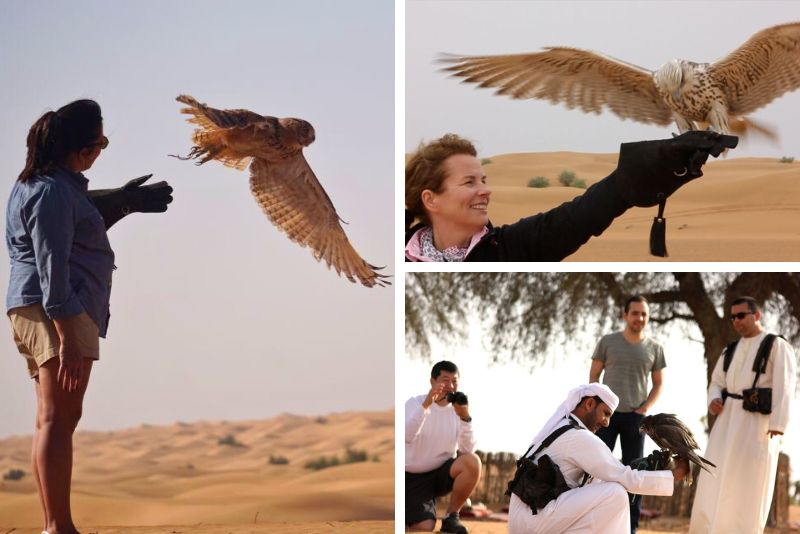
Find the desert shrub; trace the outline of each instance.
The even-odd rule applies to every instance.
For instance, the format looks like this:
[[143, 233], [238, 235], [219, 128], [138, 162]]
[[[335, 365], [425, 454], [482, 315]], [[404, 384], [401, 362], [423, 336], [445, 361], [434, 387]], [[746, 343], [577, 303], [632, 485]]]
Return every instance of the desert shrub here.
[[587, 185], [584, 179], [577, 179], [573, 182], [572, 186], [577, 188], [586, 189]]
[[375, 454], [371, 457], [371, 461], [376, 463], [381, 461], [378, 455], [376, 454]]
[[[335, 466], [368, 461], [370, 458], [366, 450], [360, 450], [347, 446], [341, 459], [336, 456], [328, 457], [323, 456], [305, 463], [304, 468], [308, 469], [317, 470]], [[379, 457], [375, 454], [371, 460], [378, 463]]]
[[20, 469], [15, 469], [11, 468], [3, 476], [3, 480], [11, 480], [13, 481], [22, 479], [25, 475], [24, 471]]
[[480, 160], [481, 164], [484, 165], [491, 164], [492, 162], [492, 160], [488, 158], [484, 158]]
[[350, 447], [347, 447], [345, 451], [345, 457], [342, 463], [348, 464], [349, 463], [365, 462], [368, 458], [368, 453], [364, 450], [357, 450]]
[[543, 176], [538, 176], [529, 180], [526, 187], [537, 188], [545, 188], [550, 186], [549, 180]]
[[322, 456], [314, 460], [309, 461], [304, 465], [304, 469], [319, 470], [339, 465], [340, 461], [335, 455], [329, 458]]
[[576, 176], [574, 172], [568, 170], [564, 170], [559, 174], [558, 179], [559, 183], [567, 187], [572, 187], [576, 179]]
[[321, 424], [327, 424], [328, 422], [327, 418], [323, 417], [324, 416], [320, 416], [315, 419], [315, 420], [316, 423]]
[[275, 456], [276, 455], [270, 455], [269, 462], [269, 464], [274, 465], [285, 465], [289, 464], [289, 459], [284, 456], [279, 455]]
[[233, 434], [229, 434], [218, 439], [218, 444], [223, 445], [237, 447], [244, 447], [244, 444], [236, 440]]
[[793, 163], [794, 159], [794, 157], [790, 157], [784, 156], [778, 161], [781, 163]]

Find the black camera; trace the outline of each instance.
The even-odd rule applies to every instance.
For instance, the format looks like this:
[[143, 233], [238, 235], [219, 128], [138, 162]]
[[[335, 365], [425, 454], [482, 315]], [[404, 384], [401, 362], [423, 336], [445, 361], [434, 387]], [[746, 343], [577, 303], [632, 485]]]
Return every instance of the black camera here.
[[468, 399], [466, 395], [461, 392], [458, 391], [454, 392], [447, 392], [447, 401], [454, 404], [463, 405], [468, 405]]

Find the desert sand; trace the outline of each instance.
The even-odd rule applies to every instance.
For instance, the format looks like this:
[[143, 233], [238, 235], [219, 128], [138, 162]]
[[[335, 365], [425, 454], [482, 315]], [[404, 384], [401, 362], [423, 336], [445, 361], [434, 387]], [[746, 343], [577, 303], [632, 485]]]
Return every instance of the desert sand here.
[[[663, 518], [641, 523], [638, 534], [655, 534], [664, 533], [685, 534], [688, 530], [688, 519], [680, 518]], [[503, 522], [477, 521], [462, 521], [469, 529], [470, 534], [507, 534], [507, 523]], [[792, 506], [790, 509], [790, 515], [789, 520], [790, 526], [782, 529], [768, 528], [765, 530], [765, 534], [795, 534], [800, 532], [800, 506]]]
[[[283, 415], [263, 421], [178, 423], [168, 426], [146, 426], [110, 432], [77, 432], [75, 443], [75, 468], [73, 478], [73, 516], [84, 532], [116, 533], [185, 532], [286, 533], [329, 532], [335, 524], [335, 530], [354, 534], [393, 531], [394, 505], [394, 411], [332, 414], [322, 417]], [[34, 482], [29, 474], [18, 481], [0, 480], [0, 533], [40, 533], [41, 514]], [[19, 468], [29, 473], [30, 436], [0, 439], [0, 473]], [[369, 460], [316, 470], [304, 469], [304, 463], [324, 456], [344, 458], [346, 447], [367, 452]], [[288, 465], [271, 465], [270, 456], [286, 457]]]
[[[649, 234], [652, 221], [657, 214], [657, 208], [632, 208], [615, 221], [600, 237], [594, 237], [566, 261], [800, 261], [800, 162], [782, 163], [770, 158], [732, 158], [709, 161], [704, 167], [704, 176], [687, 184], [671, 196], [666, 206], [668, 258], [657, 258], [649, 255]], [[581, 194], [582, 189], [561, 186], [556, 179], [561, 171], [570, 170], [589, 185], [607, 176], [616, 166], [618, 154], [555, 153], [507, 154], [489, 157], [491, 163], [483, 165], [493, 192], [489, 211], [492, 224], [499, 225], [514, 222], [523, 217], [551, 209]], [[528, 180], [537, 176], [548, 177], [551, 187], [539, 189], [527, 187]]]

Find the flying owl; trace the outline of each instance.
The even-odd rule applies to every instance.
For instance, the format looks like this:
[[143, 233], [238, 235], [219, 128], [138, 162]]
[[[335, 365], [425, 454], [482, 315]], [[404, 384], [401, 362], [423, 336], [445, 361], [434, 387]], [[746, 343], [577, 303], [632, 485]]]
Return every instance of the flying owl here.
[[198, 166], [213, 159], [241, 171], [250, 166], [250, 188], [258, 203], [272, 223], [296, 243], [310, 248], [316, 260], [323, 260], [338, 273], [352, 282], [358, 282], [368, 287], [389, 285], [388, 276], [375, 272], [381, 269], [364, 261], [351, 245], [341, 225], [342, 221], [331, 201], [304, 157], [302, 149], [315, 141], [315, 132], [311, 124], [303, 119], [266, 117], [244, 109], [222, 110], [209, 107], [186, 95], [179, 95], [176, 100], [187, 105], [181, 112], [192, 116], [187, 121], [198, 126], [193, 133], [193, 146], [189, 154], [179, 159], [196, 159]]
[[478, 86], [499, 88], [496, 93], [517, 99], [542, 99], [599, 114], [605, 107], [622, 118], [665, 126], [674, 120], [680, 132], [697, 129], [696, 121], [706, 123], [715, 131], [724, 134], [754, 131], [775, 139], [775, 133], [743, 117], [782, 95], [800, 88], [800, 23], [790, 23], [767, 28], [757, 33], [735, 51], [715, 63], [697, 63], [677, 59], [668, 62], [655, 72], [595, 52], [565, 47], [549, 47], [538, 53], [494, 56], [444, 56], [441, 61], [449, 65], [443, 69]]
[[717, 466], [694, 452], [699, 447], [691, 431], [673, 414], [657, 414], [644, 417], [640, 425], [640, 431], [645, 432], [659, 447], [687, 460], [710, 472], [706, 465]]

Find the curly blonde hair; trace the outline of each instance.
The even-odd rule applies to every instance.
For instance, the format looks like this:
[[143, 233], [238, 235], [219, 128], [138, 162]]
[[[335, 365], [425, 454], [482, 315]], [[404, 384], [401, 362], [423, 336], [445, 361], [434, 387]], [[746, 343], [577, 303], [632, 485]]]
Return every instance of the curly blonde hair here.
[[424, 208], [421, 197], [422, 192], [427, 189], [437, 193], [441, 192], [445, 176], [444, 161], [451, 156], [462, 154], [477, 157], [477, 152], [472, 142], [455, 134], [450, 133], [428, 143], [421, 143], [416, 152], [411, 155], [406, 164], [405, 171], [405, 186], [406, 230], [415, 219], [430, 226], [430, 220]]

